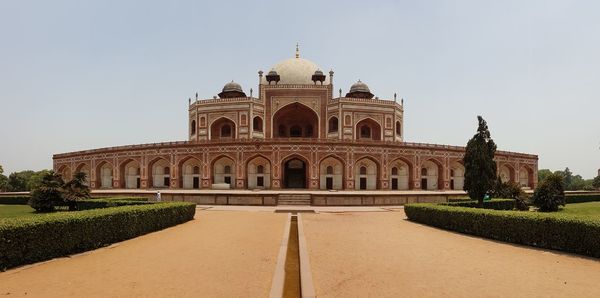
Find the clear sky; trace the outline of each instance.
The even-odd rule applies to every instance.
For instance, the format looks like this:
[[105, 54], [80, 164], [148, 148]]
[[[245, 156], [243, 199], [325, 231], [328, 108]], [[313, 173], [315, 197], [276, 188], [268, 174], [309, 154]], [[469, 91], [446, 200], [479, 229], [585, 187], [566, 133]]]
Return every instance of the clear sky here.
[[52, 154], [100, 147], [166, 141], [185, 140], [187, 132], [187, 99], [197, 93], [206, 99], [217, 94], [225, 83], [231, 80], [241, 83], [246, 92], [257, 89], [258, 70], [268, 71], [276, 62], [293, 56], [296, 42], [300, 43], [301, 56], [315, 62], [327, 71], [333, 68], [335, 89], [342, 88], [345, 94], [351, 84], [361, 78], [379, 98], [393, 98], [394, 92], [405, 99], [405, 141], [463, 145], [475, 133], [478, 113], [486, 119], [499, 149], [539, 154], [539, 168], [562, 169], [567, 167], [586, 178], [595, 177], [600, 164], [600, 1], [193, 1], [8, 1], [0, 1], [0, 164], [9, 172], [26, 169], [38, 170], [52, 167]]

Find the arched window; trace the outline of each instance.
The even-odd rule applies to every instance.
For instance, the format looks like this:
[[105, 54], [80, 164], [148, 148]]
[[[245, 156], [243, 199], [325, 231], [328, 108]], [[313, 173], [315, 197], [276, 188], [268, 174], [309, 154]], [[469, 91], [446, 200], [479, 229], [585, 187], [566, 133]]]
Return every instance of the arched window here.
[[422, 176], [426, 176], [428, 175], [428, 171], [427, 168], [422, 168], [421, 170], [421, 174]]
[[327, 166], [326, 170], [326, 174], [328, 175], [332, 175], [334, 174], [333, 169], [333, 167], [331, 166]]
[[286, 129], [285, 125], [279, 125], [278, 129], [278, 133], [280, 137], [285, 137], [286, 135]]
[[305, 137], [312, 137], [313, 135], [313, 127], [312, 125], [308, 125], [306, 126]]
[[396, 124], [396, 133], [397, 135], [401, 135], [401, 125], [399, 121], [397, 121]]
[[194, 135], [196, 134], [196, 121], [194, 120], [192, 120], [191, 125], [191, 134]]
[[454, 169], [450, 169], [450, 176], [454, 176], [455, 174], [454, 173]]
[[338, 121], [337, 117], [331, 117], [329, 120], [329, 132], [337, 132], [338, 130]]
[[396, 176], [394, 175], [398, 175], [398, 169], [397, 167], [393, 167], [391, 172], [392, 174], [392, 175]]
[[253, 120], [253, 127], [254, 131], [262, 132], [263, 131], [262, 126], [262, 119], [260, 117], [256, 116]]
[[170, 174], [170, 167], [164, 167], [164, 174], [166, 175]]
[[367, 173], [367, 168], [364, 166], [363, 165], [360, 169], [360, 175], [366, 175]]
[[231, 174], [231, 166], [227, 165], [224, 167], [224, 174]]
[[193, 169], [193, 174], [200, 174], [200, 168], [198, 166], [194, 166]]
[[346, 115], [345, 118], [345, 125], [351, 125], [351, 117], [350, 115]]
[[262, 165], [258, 165], [257, 168], [257, 173], [259, 174], [263, 174], [264, 172], [264, 166]]
[[360, 129], [360, 137], [363, 138], [371, 138], [371, 128], [368, 126], [367, 125], [363, 125]]
[[221, 127], [221, 137], [231, 137], [232, 134], [231, 127], [229, 124], [226, 124]]

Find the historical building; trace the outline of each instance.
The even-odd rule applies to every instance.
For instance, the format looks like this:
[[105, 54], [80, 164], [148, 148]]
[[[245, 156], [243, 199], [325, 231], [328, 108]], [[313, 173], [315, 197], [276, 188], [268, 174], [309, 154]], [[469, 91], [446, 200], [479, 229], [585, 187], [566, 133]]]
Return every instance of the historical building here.
[[[184, 189], [270, 189], [411, 190], [416, 189], [439, 190], [462, 189], [464, 177], [463, 156], [465, 147], [404, 142], [404, 110], [401, 100], [376, 98], [366, 83], [359, 81], [351, 85], [349, 92], [344, 95], [334, 89], [334, 71], [325, 72], [314, 63], [301, 57], [296, 51], [296, 56], [278, 63], [266, 72], [258, 71], [258, 86], [255, 97], [251, 88], [248, 93], [234, 81], [225, 84], [218, 96], [208, 99], [189, 100], [189, 141], [123, 146], [59, 154], [54, 155], [54, 169], [67, 178], [75, 172], [87, 172], [91, 188], [157, 189], [161, 188]], [[512, 180], [526, 187], [534, 187], [537, 183], [537, 155], [497, 151], [496, 158], [500, 178], [506, 181]]]

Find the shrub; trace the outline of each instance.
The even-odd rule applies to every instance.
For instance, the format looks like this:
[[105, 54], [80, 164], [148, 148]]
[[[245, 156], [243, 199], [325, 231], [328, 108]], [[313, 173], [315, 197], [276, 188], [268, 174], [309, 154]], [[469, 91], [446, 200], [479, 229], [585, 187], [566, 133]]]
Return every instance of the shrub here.
[[[494, 199], [489, 201], [484, 201], [483, 206], [484, 209], [503, 210], [513, 210], [515, 205], [515, 201], [511, 199]], [[449, 206], [458, 207], [479, 208], [479, 201], [464, 201], [462, 202], [458, 202], [442, 203], [439, 205], [445, 205]]]
[[196, 206], [192, 203], [176, 202], [178, 203], [167, 203], [147, 204], [139, 206], [128, 206], [73, 212], [64, 212], [28, 217], [0, 220], [0, 269], [46, 260], [100, 247], [179, 224], [193, 219]]
[[581, 195], [570, 195], [565, 197], [565, 200], [567, 204], [578, 203], [600, 201], [600, 195], [587, 195], [583, 194]]
[[438, 205], [432, 204], [419, 203], [405, 205], [404, 210], [409, 220], [440, 228], [502, 241], [570, 252], [600, 258], [600, 220], [585, 218], [576, 218], [558, 213], [551, 213], [504, 211]]
[[90, 197], [90, 189], [85, 183], [87, 179], [86, 174], [82, 172], [76, 172], [73, 179], [65, 183], [62, 188], [62, 195], [63, 199], [68, 206], [70, 211], [77, 210], [77, 201], [91, 198]]
[[30, 197], [28, 196], [15, 196], [13, 197], [0, 197], [0, 205], [27, 205], [30, 199]]
[[515, 200], [515, 208], [524, 211], [529, 210], [526, 200], [526, 195], [519, 184], [515, 182], [511, 181], [506, 182], [502, 182], [500, 178], [498, 178], [494, 189], [490, 195], [494, 198], [507, 198]]
[[564, 184], [562, 175], [553, 174], [549, 174], [545, 179], [535, 190], [533, 196], [533, 204], [538, 207], [540, 211], [549, 212], [558, 211], [560, 205], [564, 207], [565, 203]]
[[42, 176], [39, 187], [32, 191], [32, 195], [29, 202], [30, 206], [38, 212], [50, 212], [54, 211], [54, 207], [59, 204], [63, 201], [62, 196], [62, 187], [64, 184], [64, 182], [60, 176], [52, 171], [50, 171]]

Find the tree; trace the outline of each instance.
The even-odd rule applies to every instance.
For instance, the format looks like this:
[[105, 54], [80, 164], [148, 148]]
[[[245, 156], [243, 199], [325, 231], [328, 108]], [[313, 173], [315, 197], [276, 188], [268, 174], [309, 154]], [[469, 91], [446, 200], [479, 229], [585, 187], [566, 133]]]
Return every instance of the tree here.
[[28, 172], [24, 171], [22, 172], [15, 172], [11, 173], [8, 177], [7, 184], [7, 191], [13, 192], [28, 191], [27, 186], [27, 182], [30, 176]]
[[86, 179], [86, 174], [82, 172], [77, 172], [79, 173], [75, 173], [74, 178], [66, 183], [63, 187], [63, 198], [69, 207], [69, 211], [77, 210], [77, 201], [90, 198], [90, 191], [89, 186], [85, 185]]
[[494, 160], [494, 155], [497, 147], [491, 137], [486, 121], [480, 116], [478, 116], [478, 127], [477, 132], [468, 142], [466, 147], [464, 159], [465, 173], [464, 190], [468, 193], [470, 198], [479, 202], [479, 206], [483, 207], [484, 196], [493, 189], [496, 181], [496, 163]]
[[533, 199], [533, 204], [538, 207], [540, 211], [549, 212], [558, 211], [559, 206], [565, 206], [564, 183], [564, 177], [558, 174], [553, 174], [548, 176], [545, 180], [540, 183], [534, 192]]
[[[42, 179], [42, 176], [46, 175], [50, 170], [42, 170], [37, 172], [30, 170], [24, 170], [26, 171], [15, 172], [11, 173], [8, 178], [4, 187], [3, 187], [7, 191], [17, 192], [18, 191], [29, 191], [34, 189], [38, 187]], [[2, 179], [0, 176], [0, 183]], [[2, 188], [2, 183], [0, 186]]]
[[52, 171], [48, 171], [41, 179], [39, 187], [32, 191], [32, 196], [28, 204], [37, 211], [40, 212], [50, 212], [54, 211], [54, 207], [62, 202], [62, 189], [64, 182], [59, 174]]
[[564, 188], [567, 189], [571, 189], [573, 181], [573, 174], [571, 170], [567, 167], [566, 167], [563, 173], [564, 173]]
[[542, 181], [549, 175], [553, 173], [548, 169], [542, 169], [538, 170], [538, 181]]
[[35, 172], [30, 176], [28, 182], [27, 180], [27, 185], [28, 189], [32, 190], [38, 187], [40, 184], [43, 176], [47, 174], [51, 170], [44, 169], [36, 172]]
[[600, 175], [599, 175], [593, 179], [592, 186], [596, 188], [600, 188]]
[[0, 191], [6, 191], [7, 183], [8, 178], [4, 175], [3, 174], [4, 171], [2, 166], [0, 164]]
[[567, 187], [565, 182], [565, 189], [568, 190], [582, 190], [585, 188], [586, 184], [586, 182], [581, 175], [576, 175], [572, 176], [570, 185]]

